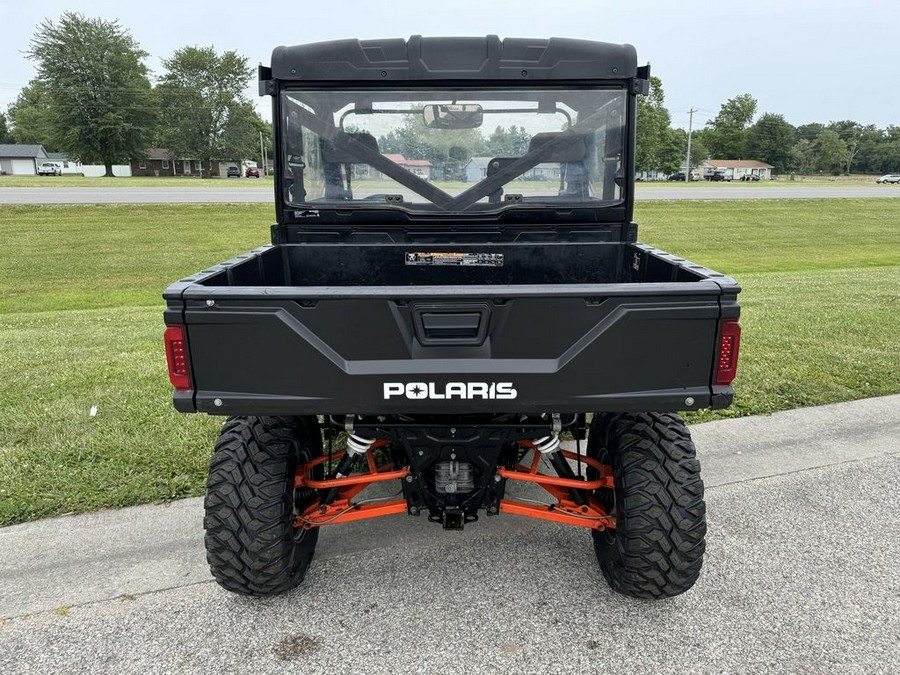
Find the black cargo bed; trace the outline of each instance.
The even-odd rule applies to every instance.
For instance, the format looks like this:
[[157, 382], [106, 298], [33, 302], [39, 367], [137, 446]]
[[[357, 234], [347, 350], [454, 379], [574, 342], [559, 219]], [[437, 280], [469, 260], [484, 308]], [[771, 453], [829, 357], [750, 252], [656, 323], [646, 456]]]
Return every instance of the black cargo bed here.
[[[580, 412], [606, 410], [679, 410], [729, 405], [732, 389], [712, 384], [719, 320], [737, 316], [737, 284], [730, 278], [641, 244], [604, 243], [450, 246], [292, 244], [263, 247], [176, 283], [167, 289], [167, 322], [185, 325], [194, 390], [175, 394], [177, 408], [225, 414], [332, 414], [353, 413]], [[479, 397], [483, 384], [516, 390], [516, 397]], [[426, 394], [399, 395], [387, 395], [399, 386], [419, 384]], [[409, 254], [438, 256], [440, 264], [407, 264]], [[471, 255], [467, 263], [447, 262], [455, 255]]]
[[208, 287], [291, 287], [302, 293], [310, 287], [366, 287], [368, 293], [378, 286], [443, 286], [480, 285], [519, 286], [556, 284], [679, 283], [724, 279], [722, 275], [646, 246], [617, 242], [542, 243], [533, 244], [479, 245], [377, 244], [350, 246], [342, 244], [292, 244], [264, 247], [197, 275], [195, 282]]

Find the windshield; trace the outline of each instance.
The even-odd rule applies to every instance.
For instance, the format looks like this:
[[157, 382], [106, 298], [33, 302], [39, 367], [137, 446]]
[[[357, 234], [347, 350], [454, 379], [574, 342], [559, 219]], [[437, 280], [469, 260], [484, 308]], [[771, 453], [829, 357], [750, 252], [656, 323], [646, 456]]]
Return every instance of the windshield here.
[[524, 205], [606, 205], [621, 201], [625, 139], [625, 93], [620, 89], [472, 90], [380, 90], [360, 91], [288, 91], [282, 94], [283, 191], [287, 203], [314, 208], [395, 207], [413, 211], [448, 212], [492, 211]]

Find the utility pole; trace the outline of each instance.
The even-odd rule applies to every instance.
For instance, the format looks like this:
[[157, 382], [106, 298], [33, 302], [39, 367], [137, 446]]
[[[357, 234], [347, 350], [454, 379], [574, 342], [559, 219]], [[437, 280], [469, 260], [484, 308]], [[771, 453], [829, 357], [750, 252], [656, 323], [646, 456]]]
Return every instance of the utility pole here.
[[261, 130], [259, 133], [262, 168], [262, 175], [265, 176], [267, 175], [266, 170], [266, 161], [264, 144], [263, 133]]
[[689, 124], [687, 148], [685, 182], [689, 182], [691, 171], [691, 164], [690, 160], [691, 154], [692, 122], [693, 114], [698, 110], [691, 108], [693, 109], [689, 109]]

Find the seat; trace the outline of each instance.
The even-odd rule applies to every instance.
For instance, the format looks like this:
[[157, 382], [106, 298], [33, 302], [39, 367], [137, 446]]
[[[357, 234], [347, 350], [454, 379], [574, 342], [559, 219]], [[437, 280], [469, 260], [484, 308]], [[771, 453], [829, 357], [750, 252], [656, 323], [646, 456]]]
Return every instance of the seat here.
[[[586, 199], [590, 194], [590, 173], [594, 152], [594, 136], [591, 132], [577, 135], [572, 142], [549, 152], [544, 162], [558, 162], [560, 166], [560, 196], [579, 199]], [[541, 145], [557, 138], [564, 132], [545, 132], [534, 135], [529, 145], [529, 152], [538, 149]]]
[[354, 152], [352, 145], [347, 142], [351, 140], [364, 145], [378, 153], [379, 149], [377, 139], [369, 132], [348, 132], [338, 131], [332, 139], [320, 138], [320, 152], [322, 161], [325, 186], [325, 198], [332, 200], [347, 200], [352, 199], [351, 165], [355, 163], [363, 163]]
[[[546, 156], [541, 158], [541, 163], [557, 163], [561, 164], [560, 194], [567, 196], [577, 195], [586, 196], [589, 169], [585, 165], [588, 149], [593, 143], [593, 136], [589, 134], [576, 134], [571, 143], [547, 152]], [[559, 137], [565, 132], [541, 132], [533, 136], [529, 143], [528, 153], [539, 151], [542, 145]], [[497, 157], [491, 159], [487, 166], [486, 177], [492, 176], [519, 158]], [[487, 198], [490, 203], [499, 203], [502, 199], [503, 189], [499, 188]]]

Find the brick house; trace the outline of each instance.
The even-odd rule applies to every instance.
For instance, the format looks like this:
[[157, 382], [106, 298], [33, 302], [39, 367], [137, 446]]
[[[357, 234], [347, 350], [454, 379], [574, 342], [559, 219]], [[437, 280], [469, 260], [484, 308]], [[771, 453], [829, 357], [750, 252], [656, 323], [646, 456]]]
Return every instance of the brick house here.
[[[145, 152], [145, 157], [131, 160], [131, 166], [132, 176], [194, 176], [199, 177], [204, 169], [203, 161], [195, 159], [173, 159], [169, 150], [164, 148], [148, 148]], [[215, 177], [222, 175], [222, 167], [229, 164], [214, 161], [209, 169], [209, 175]]]

